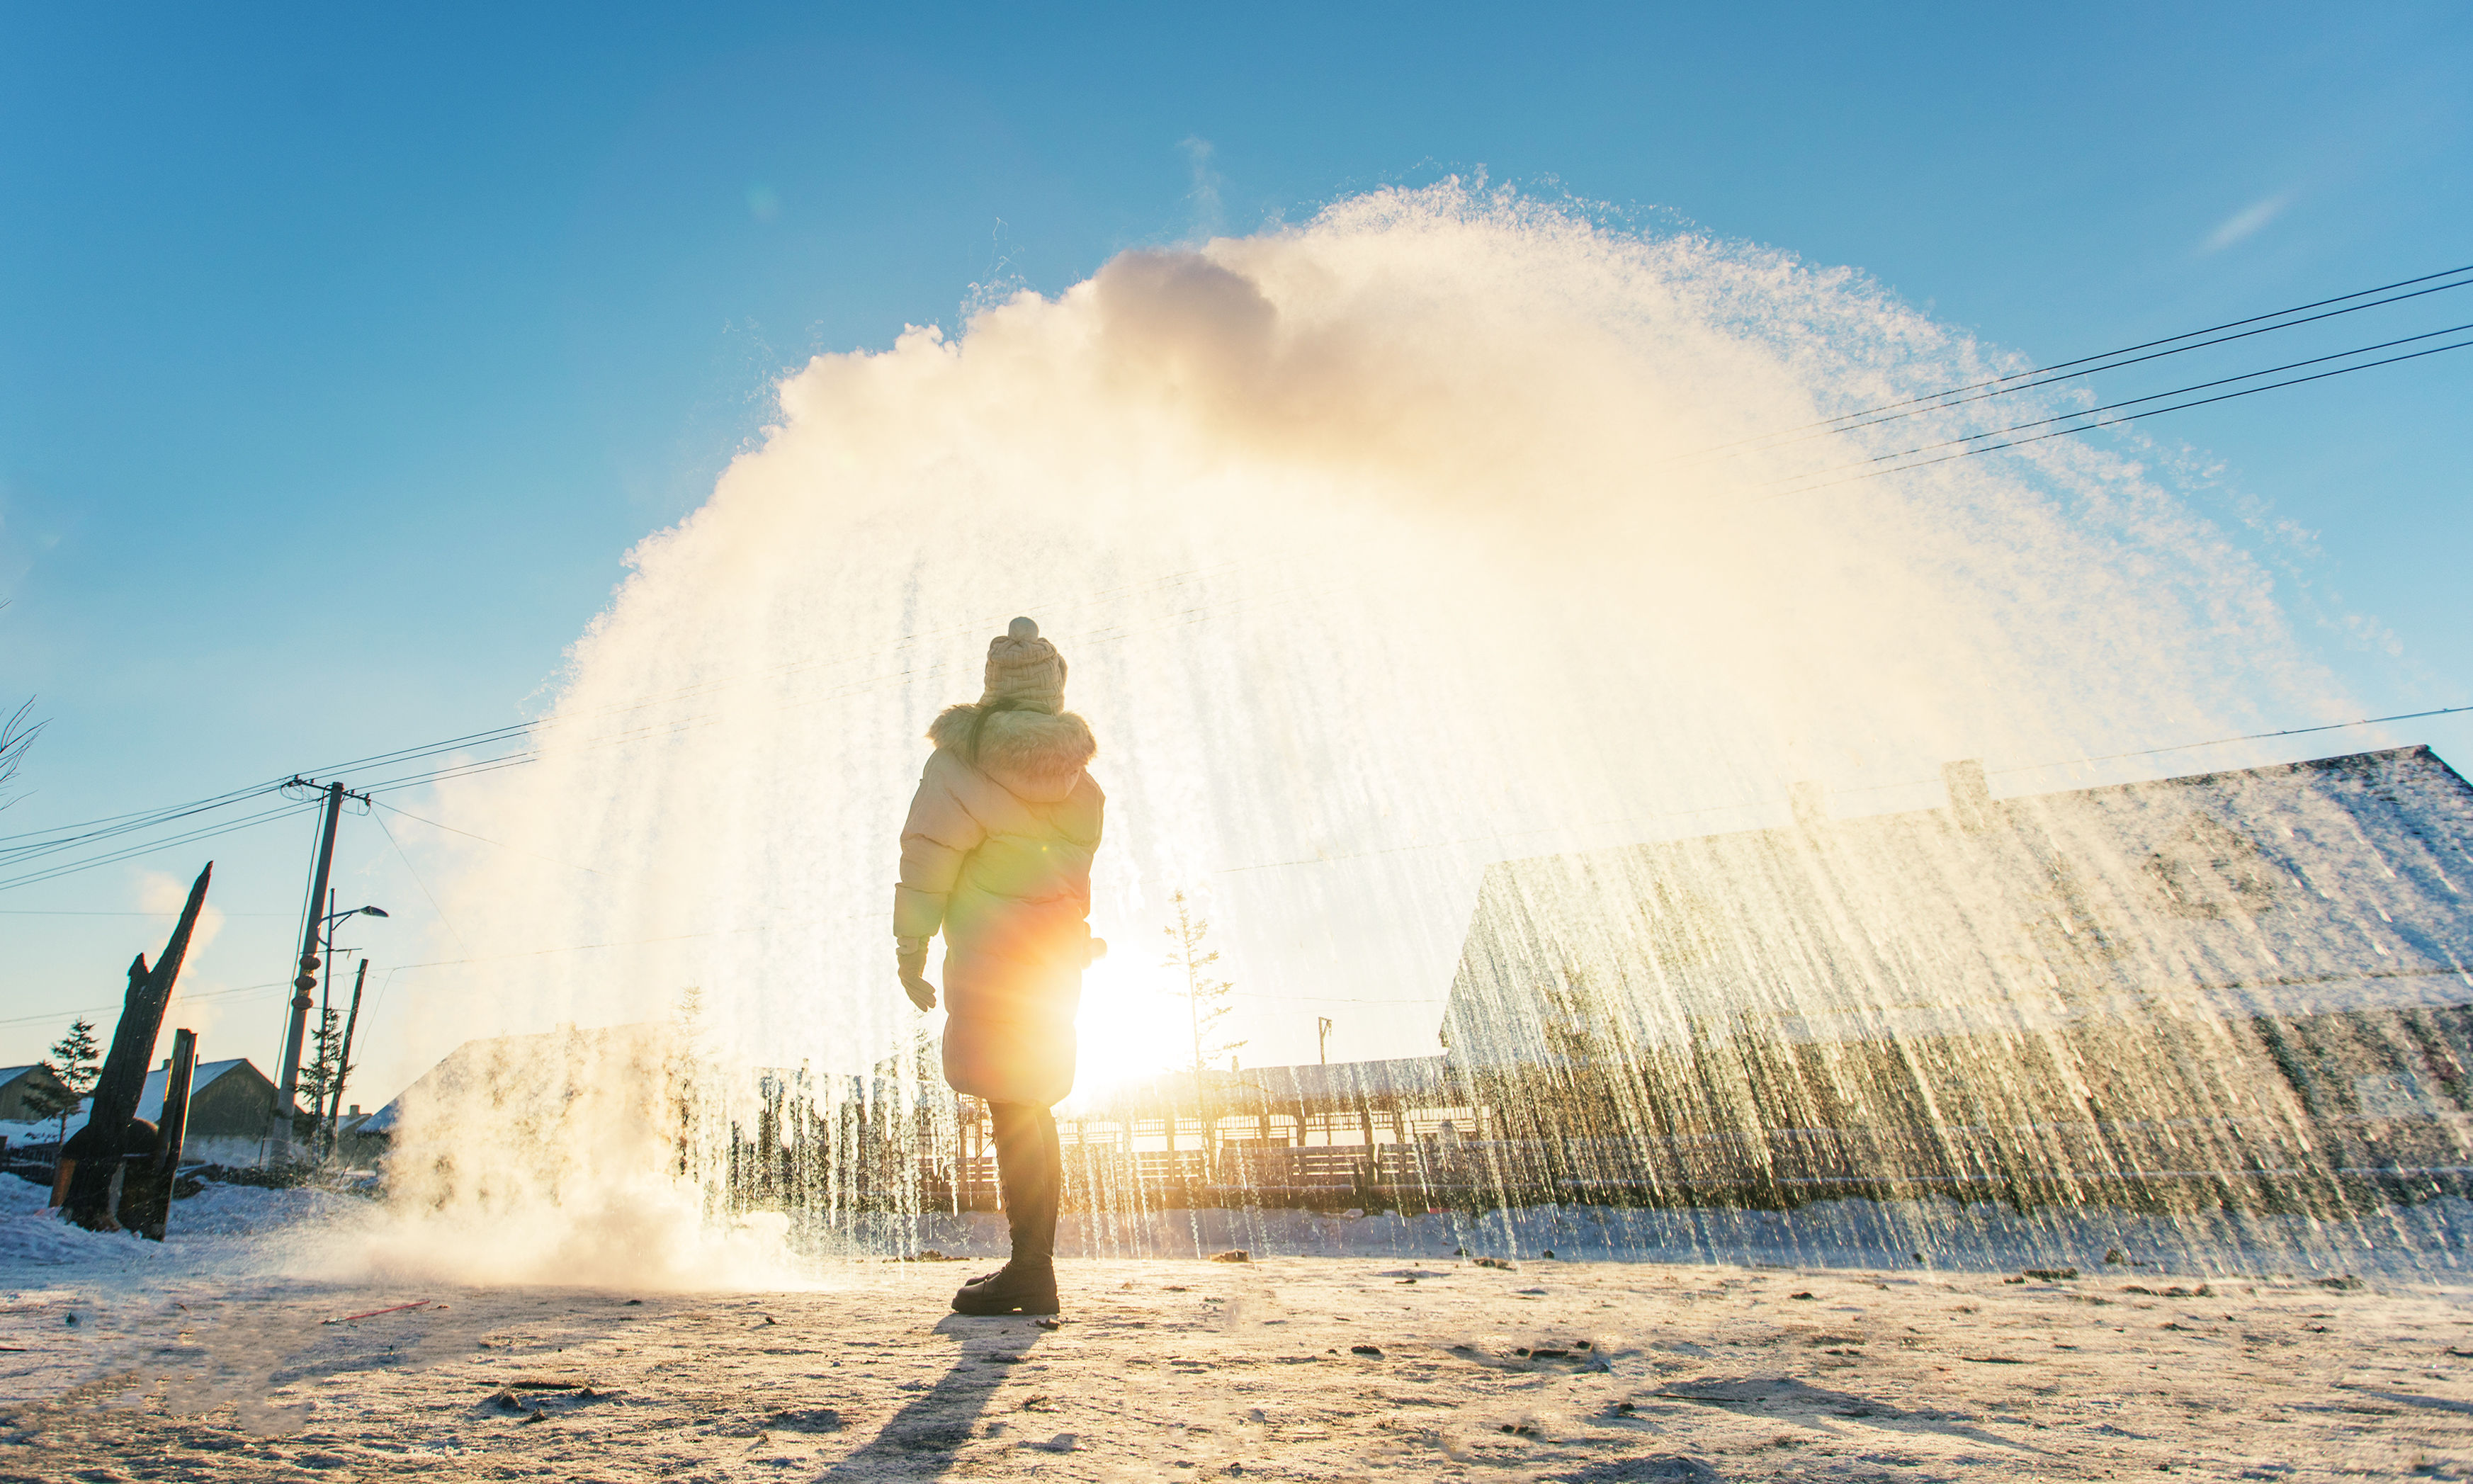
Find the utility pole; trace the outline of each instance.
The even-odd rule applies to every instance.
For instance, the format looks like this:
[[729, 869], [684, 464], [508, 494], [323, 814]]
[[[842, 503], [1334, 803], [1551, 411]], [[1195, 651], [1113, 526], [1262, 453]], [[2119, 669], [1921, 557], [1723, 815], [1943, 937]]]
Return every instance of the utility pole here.
[[[316, 1003], [312, 993], [319, 986], [320, 947], [328, 918], [329, 882], [337, 830], [344, 799], [351, 797], [339, 780], [323, 786], [325, 799], [321, 845], [311, 881], [303, 933], [281, 1066], [277, 1097], [270, 1136], [270, 1160], [281, 1163], [290, 1160], [294, 1119], [297, 1114], [300, 1051], [308, 1016]], [[292, 783], [308, 787], [319, 786], [296, 777]]]
[[1331, 1017], [1317, 1017], [1318, 1058], [1322, 1065], [1328, 1066], [1327, 1043], [1329, 1036], [1333, 1028], [1334, 1022]]

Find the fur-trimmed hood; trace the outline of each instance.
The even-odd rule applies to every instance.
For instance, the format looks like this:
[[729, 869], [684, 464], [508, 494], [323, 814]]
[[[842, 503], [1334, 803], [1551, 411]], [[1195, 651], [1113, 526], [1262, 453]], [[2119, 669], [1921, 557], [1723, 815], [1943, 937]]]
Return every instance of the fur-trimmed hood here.
[[1066, 798], [1096, 751], [1094, 736], [1085, 720], [1072, 712], [1051, 713], [1030, 709], [992, 710], [978, 728], [977, 759], [971, 757], [972, 733], [983, 708], [979, 703], [949, 706], [932, 723], [926, 736], [936, 746], [1027, 802], [1051, 802]]

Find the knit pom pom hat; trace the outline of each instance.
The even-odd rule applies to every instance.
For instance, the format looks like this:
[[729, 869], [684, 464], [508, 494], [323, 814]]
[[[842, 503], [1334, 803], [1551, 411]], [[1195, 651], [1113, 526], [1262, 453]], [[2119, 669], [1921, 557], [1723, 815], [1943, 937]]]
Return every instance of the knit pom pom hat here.
[[1008, 633], [990, 641], [985, 669], [982, 706], [1001, 701], [1052, 713], [1062, 712], [1068, 665], [1051, 642], [1039, 636], [1037, 623], [1028, 617], [1016, 617], [1009, 626]]

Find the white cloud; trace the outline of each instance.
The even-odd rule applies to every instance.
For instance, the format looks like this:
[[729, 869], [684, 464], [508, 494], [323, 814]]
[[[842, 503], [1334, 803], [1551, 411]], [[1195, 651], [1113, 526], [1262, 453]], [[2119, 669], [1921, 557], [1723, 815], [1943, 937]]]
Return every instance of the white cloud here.
[[2213, 253], [2239, 243], [2255, 234], [2286, 210], [2293, 201], [2293, 193], [2286, 191], [2265, 198], [2238, 211], [2224, 221], [2209, 235], [2202, 248], [2202, 253]]
[[[162, 872], [147, 871], [140, 874], [137, 884], [138, 909], [146, 912], [173, 914], [175, 923], [178, 915], [184, 907], [191, 882]], [[210, 901], [203, 906], [188, 948], [191, 954], [199, 953], [214, 941], [225, 921], [225, 914]], [[163, 937], [169, 939], [168, 923]]]

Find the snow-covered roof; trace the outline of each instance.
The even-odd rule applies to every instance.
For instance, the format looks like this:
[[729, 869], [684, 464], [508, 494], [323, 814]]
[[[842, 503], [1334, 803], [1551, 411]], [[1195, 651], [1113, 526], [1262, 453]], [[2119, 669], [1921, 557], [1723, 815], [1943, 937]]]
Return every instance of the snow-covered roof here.
[[516, 1034], [467, 1041], [358, 1125], [358, 1133], [395, 1135], [406, 1104], [488, 1087], [495, 1097], [542, 1099], [541, 1107], [562, 1107], [582, 1089], [582, 1068], [613, 1061], [657, 1069], [676, 1030], [665, 1021], [580, 1028], [569, 1023], [545, 1032]]
[[[140, 1096], [136, 1116], [151, 1122], [160, 1123], [169, 1069], [159, 1066], [150, 1071]], [[252, 1065], [246, 1057], [198, 1064], [193, 1072], [191, 1094], [192, 1101], [217, 1080], [238, 1068]], [[60, 1122], [47, 1119], [19, 1124], [0, 1124], [0, 1133], [15, 1140], [34, 1138], [48, 1139], [60, 1132]], [[85, 1106], [67, 1116], [65, 1128], [71, 1135], [84, 1127], [90, 1105], [90, 1098]], [[0, 1075], [0, 1086], [9, 1079]]]
[[[168, 1068], [158, 1066], [150, 1072], [140, 1096], [136, 1116], [151, 1121], [160, 1123], [168, 1080]], [[245, 1057], [197, 1064], [193, 1072], [191, 1094], [193, 1099], [220, 1077], [237, 1068], [251, 1065]]]
[[1948, 808], [1735, 832], [1496, 864], [1486, 870], [1444, 1020], [1453, 1065], [1551, 1064], [1592, 1055], [1590, 1044], [1683, 1045], [1748, 1027], [1789, 1043], [2016, 1032], [2104, 1016], [2193, 1013], [2218, 1019], [2473, 1002], [2472, 787], [2426, 748], [2416, 747], [2007, 800], [1955, 798]]

